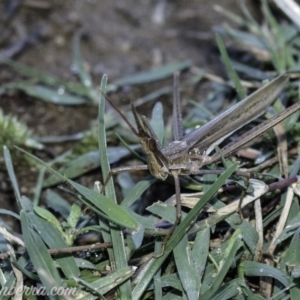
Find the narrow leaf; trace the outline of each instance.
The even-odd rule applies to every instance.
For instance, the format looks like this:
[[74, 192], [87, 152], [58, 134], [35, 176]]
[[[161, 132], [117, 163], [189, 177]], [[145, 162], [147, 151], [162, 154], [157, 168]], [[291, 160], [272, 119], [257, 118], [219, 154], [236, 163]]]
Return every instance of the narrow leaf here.
[[172, 76], [175, 71], [178, 71], [183, 70], [191, 66], [191, 61], [183, 61], [185, 62], [173, 63], [169, 64], [161, 67], [157, 69], [146, 72], [143, 72], [139, 73], [126, 77], [120, 79], [114, 82], [114, 84], [120, 86], [127, 85], [131, 85], [147, 83], [161, 80], [169, 77]]

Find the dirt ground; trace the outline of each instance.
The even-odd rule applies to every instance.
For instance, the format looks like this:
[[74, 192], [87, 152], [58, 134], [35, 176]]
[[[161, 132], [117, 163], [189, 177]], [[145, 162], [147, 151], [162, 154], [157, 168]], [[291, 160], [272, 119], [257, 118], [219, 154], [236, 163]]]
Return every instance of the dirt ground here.
[[[75, 33], [81, 32], [83, 37], [81, 44], [82, 54], [96, 83], [100, 81], [104, 73], [112, 80], [141, 71], [145, 71], [175, 61], [191, 60], [194, 66], [208, 70], [214, 74], [222, 74], [224, 70], [220, 62], [212, 27], [229, 21], [213, 9], [216, 3], [235, 13], [240, 13], [239, 0], [215, 1], [192, 0], [188, 1], [144, 0], [137, 1], [129, 0], [120, 1], [114, 0], [69, 0], [63, 1], [7, 0], [0, 3], [1, 20], [0, 57], [10, 58], [50, 75], [57, 76], [66, 80], [76, 80], [71, 71], [72, 57], [72, 39]], [[22, 120], [40, 136], [72, 134], [86, 130], [97, 114], [95, 107], [66, 107], [42, 102], [20, 93], [1, 96], [0, 101], [1, 106], [5, 113], [12, 113]], [[12, 209], [15, 205], [11, 191], [5, 170], [1, 170], [1, 207]], [[128, 97], [137, 98], [160, 86], [151, 84], [134, 90]], [[0, 85], [15, 79], [16, 74], [4, 68], [0, 68]], [[26, 170], [17, 169], [22, 191], [26, 194], [29, 184]], [[246, 0], [246, 6], [259, 18], [257, 1]], [[58, 154], [65, 149], [66, 145], [59, 145], [54, 147], [54, 153]], [[194, 100], [201, 101], [201, 94], [206, 92], [205, 88], [193, 96]]]

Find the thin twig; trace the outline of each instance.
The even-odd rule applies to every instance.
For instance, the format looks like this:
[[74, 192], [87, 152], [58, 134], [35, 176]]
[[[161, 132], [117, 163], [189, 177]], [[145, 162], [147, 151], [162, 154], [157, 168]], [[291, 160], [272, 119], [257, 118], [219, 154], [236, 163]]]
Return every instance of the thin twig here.
[[[68, 254], [76, 252], [92, 251], [104, 249], [113, 247], [112, 246], [112, 243], [96, 243], [94, 244], [79, 246], [70, 247], [53, 249], [48, 249], [49, 254], [52, 255]], [[0, 255], [0, 259], [6, 259], [10, 257], [10, 254], [8, 253], [1, 253]], [[20, 255], [24, 254], [24, 252], [23, 252], [19, 253], [16, 253]]]

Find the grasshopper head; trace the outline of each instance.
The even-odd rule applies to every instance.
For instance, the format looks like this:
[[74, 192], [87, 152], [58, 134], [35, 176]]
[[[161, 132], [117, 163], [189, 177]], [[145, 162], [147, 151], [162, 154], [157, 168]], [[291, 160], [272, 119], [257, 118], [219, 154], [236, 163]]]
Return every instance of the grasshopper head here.
[[165, 157], [162, 153], [160, 147], [160, 146], [155, 139], [147, 134], [145, 136], [145, 133], [141, 139], [140, 137], [140, 141], [142, 148], [146, 154], [150, 173], [155, 177], [161, 180], [165, 180], [168, 176], [169, 171], [168, 173], [167, 161]]

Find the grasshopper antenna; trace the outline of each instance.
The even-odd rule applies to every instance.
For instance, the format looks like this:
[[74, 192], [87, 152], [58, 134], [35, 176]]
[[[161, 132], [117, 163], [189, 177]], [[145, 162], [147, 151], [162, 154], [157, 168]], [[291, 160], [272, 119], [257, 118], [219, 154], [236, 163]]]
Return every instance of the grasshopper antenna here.
[[179, 78], [180, 74], [179, 72], [175, 72], [173, 78], [173, 115], [172, 119], [173, 123], [173, 130], [174, 140], [177, 141], [181, 140], [183, 136], [182, 116], [182, 113], [180, 100], [179, 85], [180, 85]]
[[[138, 133], [136, 129], [134, 127], [129, 121], [128, 119], [122, 111], [122, 110], [119, 109], [113, 101], [113, 100], [100, 90], [101, 93], [109, 104], [114, 108], [126, 123], [134, 134], [139, 138]], [[133, 107], [133, 104], [132, 105]]]

